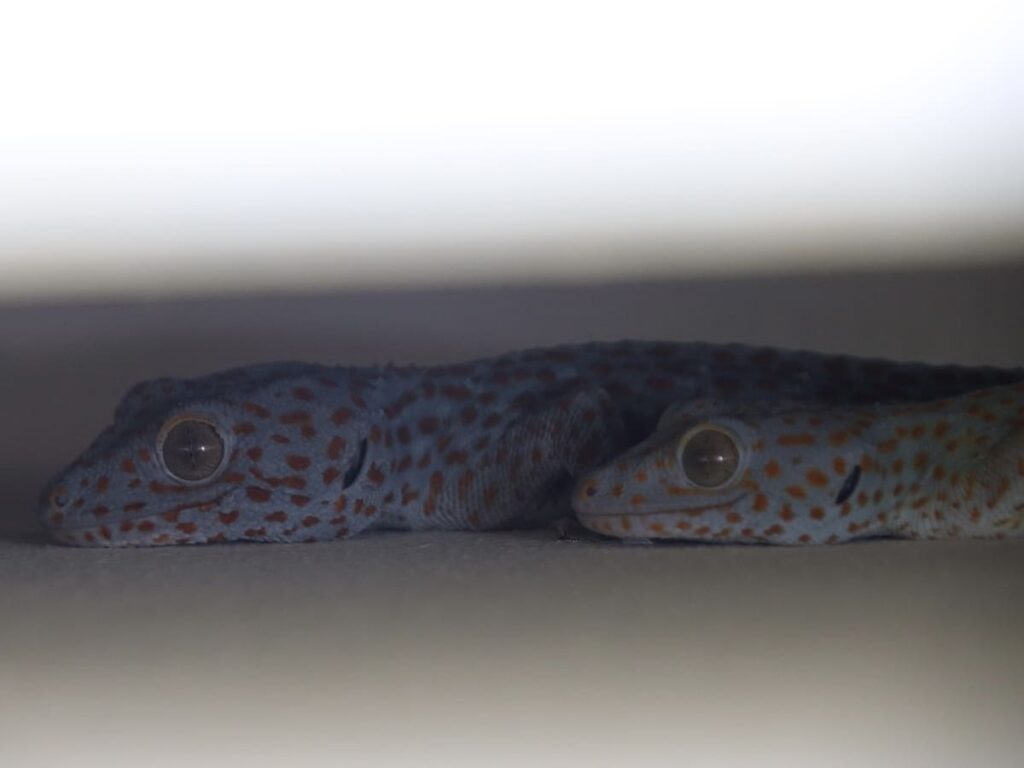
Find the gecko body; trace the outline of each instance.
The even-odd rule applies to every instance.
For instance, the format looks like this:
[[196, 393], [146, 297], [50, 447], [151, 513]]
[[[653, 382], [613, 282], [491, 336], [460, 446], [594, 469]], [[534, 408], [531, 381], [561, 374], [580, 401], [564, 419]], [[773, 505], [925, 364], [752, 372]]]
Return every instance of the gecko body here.
[[157, 545], [236, 541], [314, 541], [348, 537], [369, 529], [487, 529], [544, 524], [569, 511], [573, 483], [652, 433], [668, 406], [712, 397], [724, 403], [770, 409], [781, 402], [817, 407], [914, 401], [955, 395], [1024, 378], [1024, 371], [915, 364], [734, 345], [624, 341], [534, 349], [461, 364], [426, 367], [350, 367], [292, 363], [272, 363], [229, 370], [191, 379], [160, 379], [139, 383], [124, 396], [108, 428], [44, 489], [39, 507], [43, 522], [58, 542], [90, 546]]

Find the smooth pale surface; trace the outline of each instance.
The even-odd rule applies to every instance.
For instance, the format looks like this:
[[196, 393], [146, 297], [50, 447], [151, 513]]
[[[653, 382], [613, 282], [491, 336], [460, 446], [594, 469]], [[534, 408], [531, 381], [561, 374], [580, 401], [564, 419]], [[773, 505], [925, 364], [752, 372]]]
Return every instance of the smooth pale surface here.
[[881, 264], [885, 249], [909, 245], [920, 254], [955, 240], [943, 258], [964, 266], [988, 244], [1020, 242], [1024, 204], [1024, 47], [1020, 43], [1024, 9], [1014, 0], [865, 0], [827, 3], [799, 0], [676, 3], [659, 0], [522, 0], [514, 4], [472, 3], [465, 0], [255, 3], [238, 0], [179, 0], [172, 9], [117, 0], [45, 0], [10, 8], [0, 33], [4, 102], [0, 139], [0, 298], [215, 294], [226, 291], [410, 286], [484, 280], [633, 279], [656, 272], [669, 278], [743, 270], [821, 269], [820, 251], [845, 246], [832, 260], [847, 267]]
[[32, 512], [39, 485], [105, 425], [122, 390], [141, 377], [170, 373], [193, 374], [258, 360], [289, 358], [360, 363], [456, 360], [536, 344], [628, 337], [734, 340], [944, 362], [1021, 364], [1024, 344], [1024, 269], [979, 270], [597, 286], [364, 293], [100, 306], [0, 307], [0, 478], [0, 764], [15, 766], [339, 765], [613, 765], [662, 763], [708, 766], [1016, 766], [1023, 752], [1024, 544], [1017, 542], [881, 542], [813, 549], [659, 546], [556, 542], [548, 532], [383, 535], [324, 545], [205, 547], [136, 551], [77, 550], [41, 544]]

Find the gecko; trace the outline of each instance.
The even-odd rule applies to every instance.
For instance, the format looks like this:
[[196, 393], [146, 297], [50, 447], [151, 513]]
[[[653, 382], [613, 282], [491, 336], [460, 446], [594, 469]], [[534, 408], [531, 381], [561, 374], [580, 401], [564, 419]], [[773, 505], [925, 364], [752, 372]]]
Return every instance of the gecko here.
[[928, 538], [1002, 538], [1021, 535], [1024, 524], [1024, 382], [924, 402], [863, 406], [809, 407], [805, 404], [748, 405], [701, 400], [679, 402], [667, 408], [650, 437], [578, 480], [572, 505], [582, 526], [608, 536], [738, 543], [829, 544], [867, 537]]
[[623, 341], [536, 348], [463, 363], [432, 366], [334, 366], [295, 362], [257, 364], [192, 378], [161, 378], [136, 383], [122, 398], [108, 427], [40, 492], [39, 513], [49, 534], [59, 543], [83, 546], [144, 546], [231, 542], [304, 542], [347, 538], [371, 530], [479, 530], [546, 525], [570, 512], [577, 482], [648, 436], [672, 406], [714, 398], [725, 404], [767, 408], [786, 402], [809, 407], [902, 403], [955, 396], [1024, 379], [1024, 370], [930, 365], [731, 344]]

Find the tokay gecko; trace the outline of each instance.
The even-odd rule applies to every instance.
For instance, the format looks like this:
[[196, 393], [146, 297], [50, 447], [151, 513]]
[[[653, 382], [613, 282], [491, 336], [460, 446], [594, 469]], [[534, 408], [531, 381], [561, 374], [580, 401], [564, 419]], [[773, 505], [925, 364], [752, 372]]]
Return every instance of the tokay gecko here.
[[88, 546], [139, 546], [241, 541], [294, 542], [346, 538], [371, 529], [476, 530], [547, 525], [574, 511], [585, 528], [617, 538], [661, 538], [790, 544], [839, 542], [864, 536], [939, 537], [1016, 535], [1024, 513], [1024, 370], [937, 366], [737, 345], [626, 341], [539, 348], [458, 364], [427, 367], [348, 367], [295, 363], [258, 364], [190, 379], [159, 378], [131, 387], [115, 411], [113, 423], [42, 491], [41, 520], [57, 542]]

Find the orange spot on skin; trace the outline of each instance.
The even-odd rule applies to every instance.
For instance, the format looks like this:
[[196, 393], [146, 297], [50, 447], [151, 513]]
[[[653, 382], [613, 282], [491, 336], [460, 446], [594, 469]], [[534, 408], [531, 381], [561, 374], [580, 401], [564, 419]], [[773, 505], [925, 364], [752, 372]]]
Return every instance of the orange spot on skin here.
[[661, 534], [664, 532], [664, 525], [657, 522], [653, 522], [647, 527], [652, 533]]
[[814, 435], [810, 433], [801, 433], [797, 434], [790, 434], [782, 435], [777, 438], [777, 443], [781, 446], [785, 447], [810, 446], [816, 444], [816, 439]]
[[297, 387], [292, 390], [293, 396], [297, 399], [303, 401], [310, 401], [314, 399], [314, 395], [313, 391], [305, 387]]
[[646, 472], [642, 470], [635, 472], [634, 478], [637, 483], [646, 483], [648, 480], [648, 476]]
[[270, 513], [265, 516], [265, 520], [269, 522], [274, 522], [283, 523], [287, 521], [287, 514], [283, 511], [280, 510]]
[[237, 435], [247, 435], [255, 432], [255, 426], [250, 422], [241, 422], [233, 426], [233, 432]]
[[790, 505], [788, 504], [784, 504], [778, 516], [783, 520], [788, 522], [794, 519], [795, 515]]
[[928, 455], [925, 451], [921, 451], [916, 454], [914, 458], [914, 465], [916, 469], [921, 470], [925, 469], [928, 464]]
[[290, 455], [286, 457], [286, 464], [292, 469], [296, 471], [301, 471], [307, 469], [311, 464], [309, 457], [298, 455]]
[[785, 530], [783, 526], [779, 524], [774, 524], [768, 528], [764, 530], [765, 535], [770, 536], [776, 536], [782, 534]]
[[99, 493], [104, 493], [108, 489], [109, 485], [109, 479], [107, 476], [103, 476], [98, 479], [95, 487], [95, 491]]
[[136, 474], [136, 468], [133, 462], [130, 458], [125, 458], [121, 463], [121, 468], [123, 472], [130, 474]]
[[819, 506], [815, 506], [810, 509], [809, 516], [813, 519], [819, 521], [825, 519], [825, 513], [823, 508]]
[[767, 478], [777, 478], [781, 473], [781, 467], [774, 459], [767, 462], [764, 466], [764, 473]]
[[636, 506], [644, 504], [647, 502], [647, 497], [640, 494], [636, 494], [629, 499], [630, 505]]
[[355, 413], [350, 409], [346, 407], [342, 407], [337, 409], [331, 414], [331, 422], [337, 426], [343, 425], [352, 419]]
[[268, 501], [271, 497], [271, 493], [266, 489], [254, 486], [250, 486], [246, 488], [246, 495], [251, 501], [262, 503]]
[[811, 468], [806, 471], [805, 476], [809, 484], [813, 486], [820, 487], [826, 486], [828, 483], [828, 478], [826, 474], [820, 470], [815, 468]]
[[191, 534], [195, 533], [197, 529], [197, 525], [193, 522], [181, 522], [176, 525], [176, 529], [182, 532], [187, 534]]
[[836, 474], [843, 476], [847, 475], [847, 465], [845, 460], [841, 457], [837, 457], [833, 459], [832, 465], [834, 470]]
[[805, 489], [801, 486], [789, 486], [784, 490], [791, 496], [796, 499], [806, 499], [806, 493]]
[[889, 439], [878, 443], [877, 450], [881, 453], [889, 453], [894, 451], [897, 449], [899, 441], [896, 439]]
[[229, 525], [237, 520], [240, 514], [238, 510], [233, 510], [231, 511], [218, 513], [218, 519], [221, 524], [225, 525]]
[[312, 515], [307, 515], [302, 519], [301, 523], [303, 527], [312, 527], [320, 523], [320, 519], [317, 517]]
[[344, 449], [346, 444], [344, 439], [339, 436], [334, 436], [329, 443], [326, 452], [328, 459], [333, 460], [337, 460]]
[[457, 491], [460, 499], [466, 499], [472, 487], [475, 476], [473, 472], [467, 469], [460, 477], [457, 486]]
[[242, 405], [245, 411], [258, 417], [259, 418], [266, 419], [271, 416], [271, 412], [263, 406], [252, 402], [244, 402]]
[[849, 437], [848, 433], [844, 431], [832, 431], [828, 437], [828, 443], [832, 446], [838, 447], [843, 445], [848, 441]]
[[738, 512], [734, 511], [729, 511], [725, 516], [726, 521], [732, 524], [736, 524], [740, 523], [742, 519], [742, 515]]
[[759, 493], [755, 495], [753, 503], [753, 510], [756, 512], [762, 512], [768, 508], [768, 499], [766, 495], [762, 493]]
[[946, 476], [946, 471], [944, 467], [940, 465], [935, 467], [932, 473], [933, 479], [938, 480], [943, 480]]
[[144, 520], [138, 523], [138, 530], [145, 533], [152, 532], [155, 528], [155, 523], [149, 520]]

